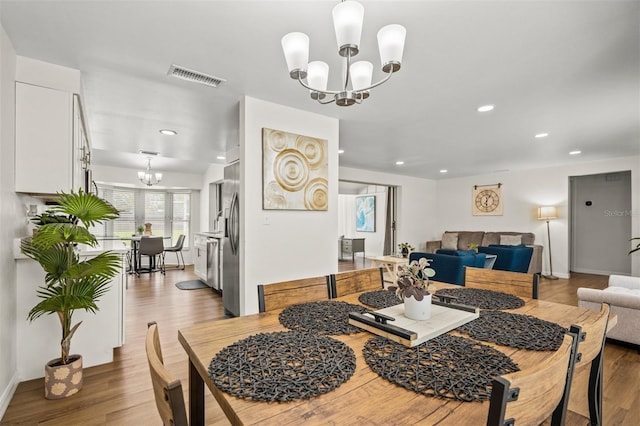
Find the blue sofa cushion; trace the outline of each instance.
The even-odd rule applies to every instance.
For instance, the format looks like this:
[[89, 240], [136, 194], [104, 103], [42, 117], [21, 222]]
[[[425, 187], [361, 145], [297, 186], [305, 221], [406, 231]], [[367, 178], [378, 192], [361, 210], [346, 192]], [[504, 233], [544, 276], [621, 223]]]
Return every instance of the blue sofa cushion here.
[[476, 262], [481, 262], [481, 268], [484, 264], [484, 253], [481, 257], [475, 254], [459, 254], [453, 255], [440, 253], [434, 253], [412, 252], [409, 257], [409, 261], [418, 260], [421, 258], [425, 258], [431, 261], [429, 266], [435, 271], [435, 275], [431, 279], [435, 281], [443, 282], [460, 285], [464, 284], [464, 266], [476, 266]]
[[492, 245], [488, 246], [481, 246], [477, 249], [480, 253], [493, 254], [497, 256], [493, 269], [524, 273], [528, 272], [529, 265], [533, 252], [533, 248], [523, 245], [512, 246], [498, 245]]

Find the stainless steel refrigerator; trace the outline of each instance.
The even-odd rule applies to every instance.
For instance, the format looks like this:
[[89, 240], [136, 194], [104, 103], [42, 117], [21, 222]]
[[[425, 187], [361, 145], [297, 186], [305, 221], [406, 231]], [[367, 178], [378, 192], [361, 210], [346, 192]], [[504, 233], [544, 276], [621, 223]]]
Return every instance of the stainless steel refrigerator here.
[[222, 292], [223, 303], [226, 315], [231, 316], [240, 316], [239, 251], [240, 234], [239, 211], [239, 184], [240, 174], [239, 161], [225, 167], [224, 172], [224, 178], [222, 186], [222, 208], [226, 223], [225, 230], [225, 237], [221, 245], [221, 262], [222, 266], [221, 270]]

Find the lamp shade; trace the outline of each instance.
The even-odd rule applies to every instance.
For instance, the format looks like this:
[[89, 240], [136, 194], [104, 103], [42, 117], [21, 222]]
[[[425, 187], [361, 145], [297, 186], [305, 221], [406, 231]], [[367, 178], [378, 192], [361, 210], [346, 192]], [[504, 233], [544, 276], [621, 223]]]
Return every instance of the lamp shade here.
[[[385, 72], [394, 72], [398, 70], [402, 61], [404, 47], [406, 34], [406, 28], [397, 24], [391, 24], [380, 29], [377, 35], [379, 51], [381, 60], [382, 67]], [[397, 64], [397, 66], [391, 67], [387, 67], [388, 64]]]
[[283, 50], [290, 74], [293, 71], [298, 70], [307, 71], [309, 52], [309, 38], [306, 34], [298, 32], [293, 32], [285, 35], [281, 40]]
[[337, 43], [339, 49], [346, 45], [359, 46], [361, 37], [364, 13], [364, 8], [359, 2], [348, 0], [337, 4], [333, 9], [332, 14]]
[[328, 78], [329, 67], [327, 63], [320, 61], [313, 61], [308, 64], [307, 79], [308, 85], [314, 89], [322, 91], [326, 90], [327, 86]]
[[559, 216], [557, 216], [557, 211], [555, 206], [542, 206], [538, 208], [538, 219], [541, 220], [546, 220], [555, 219]]
[[373, 63], [366, 61], [359, 61], [351, 65], [350, 70], [353, 90], [360, 90], [371, 86], [372, 75], [373, 69]]

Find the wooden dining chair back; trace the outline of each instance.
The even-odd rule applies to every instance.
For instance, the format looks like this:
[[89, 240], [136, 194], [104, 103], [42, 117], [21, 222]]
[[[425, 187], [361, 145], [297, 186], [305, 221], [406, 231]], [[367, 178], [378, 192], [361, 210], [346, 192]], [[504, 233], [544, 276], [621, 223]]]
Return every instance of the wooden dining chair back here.
[[[570, 331], [574, 333], [578, 336], [578, 352], [575, 369], [580, 370], [590, 367], [587, 390], [587, 397], [589, 409], [589, 423], [593, 425], [602, 425], [602, 386], [604, 345], [606, 340], [606, 333], [608, 326], [610, 306], [603, 302], [599, 316], [591, 321], [574, 324], [570, 327]], [[580, 395], [574, 394], [574, 401], [579, 402], [584, 401], [584, 395]], [[580, 416], [576, 413], [571, 413], [575, 415]], [[568, 401], [568, 395], [565, 399]]]
[[146, 336], [145, 347], [153, 388], [155, 400], [158, 412], [165, 426], [171, 425], [180, 426], [188, 426], [184, 397], [180, 380], [174, 378], [164, 366], [157, 324], [154, 320], [148, 323], [148, 328]]
[[383, 268], [369, 268], [343, 272], [331, 275], [331, 298], [341, 297], [350, 294], [367, 291], [382, 290], [384, 287]]
[[323, 300], [328, 300], [330, 295], [329, 280], [329, 276], [322, 276], [320, 277], [307, 278], [263, 285], [258, 285], [259, 312], [265, 312], [277, 309], [281, 309], [294, 304], [311, 302]]
[[[575, 359], [576, 335], [572, 333], [566, 333], [560, 348], [542, 363], [530, 368], [498, 377], [493, 380], [489, 411], [487, 421], [487, 426], [524, 425], [538, 425], [551, 418], [554, 413], [563, 409], [562, 399], [565, 394], [565, 387], [570, 385]], [[552, 425], [560, 424], [552, 421]]]
[[490, 290], [514, 295], [520, 297], [524, 297], [538, 299], [538, 287], [539, 275], [507, 271], [470, 267], [465, 267], [464, 286], [470, 288]]

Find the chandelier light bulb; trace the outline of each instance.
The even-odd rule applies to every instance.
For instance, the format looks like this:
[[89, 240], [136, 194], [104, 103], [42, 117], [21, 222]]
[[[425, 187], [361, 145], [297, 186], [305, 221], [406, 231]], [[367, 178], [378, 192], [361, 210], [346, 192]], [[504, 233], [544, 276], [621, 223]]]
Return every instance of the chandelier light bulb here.
[[399, 70], [402, 62], [403, 53], [406, 35], [406, 30], [403, 26], [396, 24], [391, 24], [380, 29], [377, 35], [379, 51], [381, 60], [382, 68], [384, 72], [395, 72]]
[[351, 75], [353, 90], [360, 90], [369, 87], [371, 84], [373, 69], [373, 63], [366, 61], [360, 61], [351, 65]]
[[340, 56], [347, 56], [348, 52], [354, 57], [358, 52], [358, 48], [360, 44], [364, 14], [364, 8], [359, 2], [348, 0], [340, 3], [334, 7], [332, 12], [337, 44]]
[[293, 32], [284, 36], [281, 41], [282, 46], [289, 71], [292, 78], [297, 78], [299, 74], [301, 78], [305, 78], [306, 74], [309, 55], [309, 38], [306, 34], [299, 32]]

